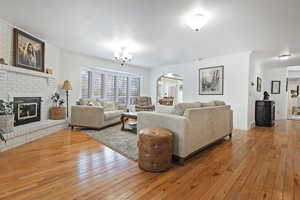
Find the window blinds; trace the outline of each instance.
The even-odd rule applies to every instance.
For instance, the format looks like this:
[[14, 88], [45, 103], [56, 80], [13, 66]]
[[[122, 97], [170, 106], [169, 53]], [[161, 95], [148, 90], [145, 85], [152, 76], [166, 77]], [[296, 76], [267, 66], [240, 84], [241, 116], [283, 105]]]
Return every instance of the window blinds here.
[[102, 99], [106, 101], [116, 102], [123, 105], [131, 104], [132, 98], [140, 95], [140, 77], [130, 74], [119, 72], [107, 71], [103, 70], [91, 69], [81, 69], [81, 94], [82, 98], [97, 98]]

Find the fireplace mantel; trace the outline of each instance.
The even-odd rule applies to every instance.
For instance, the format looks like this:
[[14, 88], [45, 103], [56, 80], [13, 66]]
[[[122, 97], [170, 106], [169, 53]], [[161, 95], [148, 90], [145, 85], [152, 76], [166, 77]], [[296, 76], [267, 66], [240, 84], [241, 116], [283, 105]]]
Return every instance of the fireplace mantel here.
[[11, 72], [18, 73], [26, 75], [39, 77], [44, 78], [49, 80], [47, 81], [55, 80], [56, 78], [55, 76], [44, 73], [31, 70], [20, 68], [10, 65], [6, 65], [0, 64], [0, 80], [5, 80], [7, 76], [7, 72]]

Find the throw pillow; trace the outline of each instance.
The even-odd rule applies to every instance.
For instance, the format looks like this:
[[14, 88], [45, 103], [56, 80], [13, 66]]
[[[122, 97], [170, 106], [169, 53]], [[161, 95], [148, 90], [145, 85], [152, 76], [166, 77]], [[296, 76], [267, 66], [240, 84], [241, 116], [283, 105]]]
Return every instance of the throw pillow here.
[[82, 105], [88, 105], [88, 104], [90, 100], [90, 99], [85, 98], [82, 98], [79, 100], [79, 104]]
[[191, 102], [187, 103], [180, 103], [176, 104], [174, 108], [174, 112], [175, 114], [183, 116], [184, 113], [186, 109], [193, 108], [200, 108], [202, 105], [202, 103], [198, 102]]
[[216, 106], [214, 101], [210, 101], [212, 102], [208, 102], [202, 103], [202, 107], [211, 107]]
[[221, 106], [226, 105], [224, 101], [216, 100], [214, 102], [216, 106]]
[[90, 100], [87, 104], [87, 106], [95, 106], [93, 102], [91, 101]]

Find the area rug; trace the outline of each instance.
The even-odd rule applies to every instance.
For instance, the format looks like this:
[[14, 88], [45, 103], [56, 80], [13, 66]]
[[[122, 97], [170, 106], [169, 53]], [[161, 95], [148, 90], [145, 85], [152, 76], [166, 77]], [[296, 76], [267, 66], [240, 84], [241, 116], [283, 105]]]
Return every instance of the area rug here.
[[136, 161], [138, 158], [137, 137], [137, 135], [131, 132], [125, 131], [121, 131], [121, 127], [118, 125], [110, 127], [100, 130], [83, 129], [82, 132], [86, 134], [96, 140], [115, 151], [132, 160]]

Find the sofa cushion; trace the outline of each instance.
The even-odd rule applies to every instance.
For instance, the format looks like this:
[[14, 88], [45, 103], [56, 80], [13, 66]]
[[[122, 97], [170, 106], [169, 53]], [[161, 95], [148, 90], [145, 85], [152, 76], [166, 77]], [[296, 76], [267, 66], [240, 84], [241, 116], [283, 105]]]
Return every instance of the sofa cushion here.
[[112, 111], [116, 110], [116, 106], [114, 102], [104, 102], [104, 111]]
[[205, 102], [203, 103], [202, 101], [201, 105], [202, 103], [202, 107], [211, 107], [216, 106], [215, 102], [213, 101], [209, 102]]
[[221, 106], [226, 105], [224, 101], [216, 100], [214, 101], [215, 105], [216, 106]]
[[119, 110], [115, 110], [113, 111], [105, 111], [104, 114], [104, 120], [110, 120], [116, 118], [120, 118], [120, 116], [122, 113], [123, 112]]
[[182, 117], [186, 109], [193, 108], [200, 108], [202, 105], [202, 103], [198, 102], [186, 102], [184, 103], [179, 103], [174, 106], [174, 114], [181, 115]]

